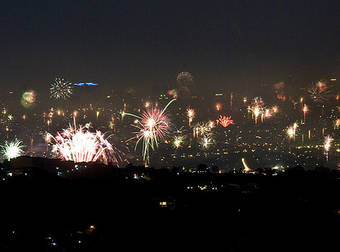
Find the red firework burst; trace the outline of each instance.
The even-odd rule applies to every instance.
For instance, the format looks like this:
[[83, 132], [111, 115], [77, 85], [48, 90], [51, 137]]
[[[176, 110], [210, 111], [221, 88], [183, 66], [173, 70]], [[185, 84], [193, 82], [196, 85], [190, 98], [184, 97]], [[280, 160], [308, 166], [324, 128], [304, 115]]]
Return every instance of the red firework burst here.
[[230, 115], [229, 117], [220, 115], [217, 121], [217, 124], [219, 124], [223, 126], [225, 128], [229, 126], [229, 125], [234, 123]]

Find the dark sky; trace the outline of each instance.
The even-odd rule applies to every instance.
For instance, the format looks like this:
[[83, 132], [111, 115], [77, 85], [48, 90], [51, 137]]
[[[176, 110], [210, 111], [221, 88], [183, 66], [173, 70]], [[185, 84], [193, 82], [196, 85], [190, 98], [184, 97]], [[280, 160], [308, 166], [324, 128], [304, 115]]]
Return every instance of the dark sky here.
[[299, 85], [314, 78], [324, 78], [336, 71], [337, 57], [339, 65], [340, 25], [340, 1], [314, 0], [273, 0], [269, 1], [253, 0], [208, 0], [204, 1], [196, 0], [157, 0], [153, 1], [131, 0], [113, 1], [100, 0], [14, 1], [2, 1], [0, 9], [0, 43], [1, 53], [0, 62], [1, 86], [12, 88], [48, 88], [49, 83], [57, 76], [63, 76], [73, 82], [87, 81], [98, 82], [104, 86], [123, 87], [131, 85], [140, 87], [165, 86], [175, 83], [176, 74], [181, 71], [190, 71], [194, 75], [197, 86], [235, 87], [256, 86], [260, 83], [292, 80]]

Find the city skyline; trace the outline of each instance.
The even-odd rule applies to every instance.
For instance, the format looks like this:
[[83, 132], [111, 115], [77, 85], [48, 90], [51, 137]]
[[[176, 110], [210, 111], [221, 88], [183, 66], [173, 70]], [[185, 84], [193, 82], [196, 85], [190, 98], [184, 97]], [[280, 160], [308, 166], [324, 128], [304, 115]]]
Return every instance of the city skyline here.
[[[100, 132], [110, 138], [99, 140], [113, 151], [108, 157], [117, 154], [113, 160], [122, 168], [129, 164], [141, 164], [145, 161], [150, 165], [157, 168], [179, 166], [190, 169], [201, 163], [205, 163], [209, 166], [218, 166], [224, 173], [236, 169], [245, 169], [241, 160], [245, 160], [252, 169], [263, 167], [280, 167], [284, 169], [300, 165], [309, 169], [321, 166], [326, 166], [333, 169], [339, 169], [340, 165], [339, 159], [340, 101], [335, 78], [325, 82], [316, 81], [304, 89], [294, 92], [286, 88], [284, 83], [277, 83], [266, 90], [258, 91], [258, 96], [247, 96], [247, 91], [242, 92], [213, 90], [209, 93], [198, 93], [191, 81], [194, 77], [187, 73], [182, 73], [178, 79], [178, 87], [173, 90], [164, 90], [145, 97], [137, 92], [104, 92], [100, 85], [80, 87], [64, 81], [68, 86], [61, 85], [61, 91], [52, 83], [51, 93], [68, 91], [67, 97], [57, 96], [49, 96], [39, 101], [39, 90], [29, 91], [23, 94], [11, 94], [10, 104], [2, 101], [1, 125], [1, 146], [6, 141], [17, 139], [23, 142], [25, 155], [73, 160], [68, 156], [58, 155], [58, 148], [65, 154], [67, 147], [59, 134], [63, 135], [65, 131], [78, 132], [78, 127], [83, 127], [82, 132]], [[151, 117], [156, 122], [162, 107], [168, 107], [164, 117], [159, 117], [162, 129], [154, 132], [148, 121]], [[103, 160], [99, 155], [87, 161]], [[325, 144], [327, 135], [333, 140]], [[104, 156], [105, 164], [111, 160]], [[323, 147], [330, 145], [326, 153]], [[151, 138], [144, 136], [152, 132]], [[90, 134], [88, 139], [95, 139]], [[74, 160], [84, 160], [78, 157]], [[146, 145], [140, 145], [145, 141]]]

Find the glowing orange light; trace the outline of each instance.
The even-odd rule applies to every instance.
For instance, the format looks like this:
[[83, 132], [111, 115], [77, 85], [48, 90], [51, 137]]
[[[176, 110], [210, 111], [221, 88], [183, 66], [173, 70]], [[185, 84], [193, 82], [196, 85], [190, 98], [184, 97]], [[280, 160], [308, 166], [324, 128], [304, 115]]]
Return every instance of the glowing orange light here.
[[216, 106], [216, 110], [219, 111], [220, 111], [222, 106], [220, 105], [222, 104], [217, 103]]

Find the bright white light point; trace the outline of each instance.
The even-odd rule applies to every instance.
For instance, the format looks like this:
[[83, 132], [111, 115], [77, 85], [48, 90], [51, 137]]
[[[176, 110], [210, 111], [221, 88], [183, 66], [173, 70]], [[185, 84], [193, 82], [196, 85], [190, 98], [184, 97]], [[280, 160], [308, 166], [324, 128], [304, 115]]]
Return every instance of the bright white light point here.
[[206, 137], [204, 137], [203, 140], [203, 146], [204, 148], [208, 148], [208, 147], [211, 143], [211, 139], [210, 139]]
[[292, 127], [291, 125], [287, 130], [287, 134], [289, 138], [294, 138], [296, 135], [296, 130], [298, 126], [297, 123], [294, 123]]
[[148, 120], [147, 125], [149, 128], [153, 128], [155, 124], [155, 120], [151, 118], [151, 119]]
[[332, 141], [334, 140], [332, 137], [328, 136], [325, 137], [324, 145], [324, 149], [327, 153], [328, 152], [331, 146]]
[[258, 117], [260, 114], [260, 110], [257, 106], [254, 111], [255, 116]]
[[151, 131], [147, 130], [148, 131], [144, 131], [144, 137], [150, 137], [152, 135]]

